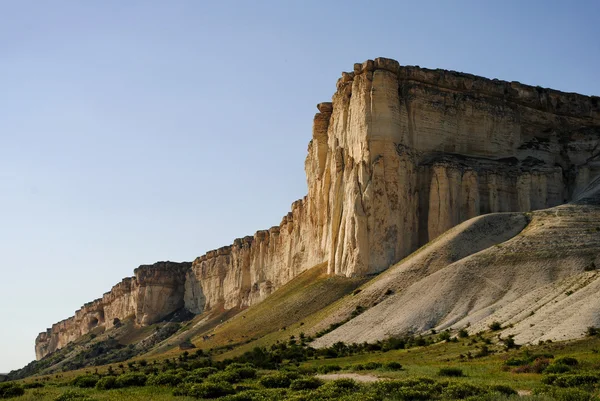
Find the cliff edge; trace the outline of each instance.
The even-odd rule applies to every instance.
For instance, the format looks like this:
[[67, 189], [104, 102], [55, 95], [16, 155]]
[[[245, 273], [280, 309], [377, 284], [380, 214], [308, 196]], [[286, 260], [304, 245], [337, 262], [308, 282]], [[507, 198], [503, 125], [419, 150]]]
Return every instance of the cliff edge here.
[[366, 276], [381, 272], [456, 225], [477, 216], [497, 212], [525, 212], [557, 206], [578, 198], [600, 174], [600, 98], [562, 92], [449, 71], [403, 66], [391, 59], [379, 58], [354, 65], [353, 71], [342, 73], [331, 102], [318, 103], [305, 165], [308, 195], [294, 203], [280, 225], [234, 241], [232, 245], [211, 251], [189, 263], [162, 262], [136, 269], [135, 276], [124, 280], [100, 299], [86, 305], [73, 316], [40, 334], [36, 340], [36, 354], [39, 359], [97, 327], [111, 328], [115, 321], [133, 315], [137, 325], [151, 324], [182, 308], [196, 314], [216, 308], [243, 308], [261, 301], [279, 287], [313, 266], [326, 262], [329, 275]]

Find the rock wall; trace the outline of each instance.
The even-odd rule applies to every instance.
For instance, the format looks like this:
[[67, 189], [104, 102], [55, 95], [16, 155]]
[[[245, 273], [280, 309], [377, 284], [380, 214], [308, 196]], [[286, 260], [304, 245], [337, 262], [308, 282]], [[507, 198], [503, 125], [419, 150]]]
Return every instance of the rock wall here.
[[146, 325], [154, 323], [160, 320], [183, 307], [183, 297], [186, 272], [190, 269], [191, 263], [158, 262], [152, 265], [143, 265], [134, 270], [135, 276], [123, 280], [100, 298], [86, 304], [71, 317], [55, 324], [50, 328], [38, 335], [35, 345], [36, 358], [39, 359], [88, 333], [97, 328], [111, 329], [118, 321], [133, 316], [137, 325]]
[[292, 209], [279, 225], [236, 240], [230, 245], [207, 253], [189, 264], [142, 267], [136, 270], [136, 277], [125, 280], [101, 299], [85, 306], [73, 317], [57, 324], [37, 338], [36, 351], [38, 358], [81, 336], [97, 325], [110, 328], [114, 319], [133, 315], [139, 325], [151, 324], [181, 307], [198, 314], [210, 309], [243, 308], [261, 301], [272, 292], [302, 272], [319, 263], [328, 262], [328, 273], [349, 276], [368, 275], [380, 272], [453, 226], [478, 215], [498, 211], [527, 211], [555, 206], [571, 199], [600, 174], [600, 99], [447, 71], [400, 66], [395, 60], [381, 58], [354, 65], [353, 72], [343, 72], [331, 102], [318, 104], [305, 165], [309, 195], [292, 204]]

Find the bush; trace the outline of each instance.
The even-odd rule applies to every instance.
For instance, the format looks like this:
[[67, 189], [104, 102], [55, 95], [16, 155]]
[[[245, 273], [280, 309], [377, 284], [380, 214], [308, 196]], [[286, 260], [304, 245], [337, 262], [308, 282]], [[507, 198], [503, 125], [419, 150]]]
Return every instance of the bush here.
[[[559, 387], [571, 387], [588, 386], [593, 385], [599, 381], [598, 376], [589, 374], [570, 374], [568, 375], [559, 375], [553, 376], [552, 382], [546, 384], [552, 384]], [[552, 377], [550, 374], [548, 377]]]
[[497, 392], [507, 396], [514, 395], [518, 394], [517, 393], [514, 389], [508, 386], [502, 385], [494, 385], [490, 386], [490, 391], [495, 392]]
[[120, 375], [116, 379], [116, 383], [118, 387], [144, 386], [147, 380], [147, 376], [142, 373], [138, 373], [132, 372], [133, 373], [128, 373]]
[[259, 390], [253, 389], [249, 390], [245, 390], [233, 395], [229, 395], [222, 399], [225, 401], [269, 401], [286, 399], [286, 390], [278, 389], [261, 389]]
[[450, 340], [451, 336], [450, 332], [448, 331], [444, 331], [440, 333], [438, 337], [438, 341], [443, 342], [441, 341], [446, 341]]
[[215, 373], [207, 378], [207, 381], [216, 382], [226, 382], [232, 384], [237, 383], [242, 380], [242, 379], [239, 374], [235, 371], [223, 371]]
[[502, 329], [501, 323], [494, 321], [488, 327], [493, 331], [497, 331]]
[[102, 377], [96, 384], [96, 389], [101, 390], [107, 390], [117, 388], [116, 377], [112, 376], [105, 376], [107, 377]]
[[29, 382], [31, 383], [27, 383], [23, 384], [23, 388], [25, 389], [42, 388], [44, 387], [44, 384], [40, 382]]
[[443, 388], [441, 384], [434, 381], [428, 378], [412, 378], [414, 379], [397, 380], [376, 382], [371, 385], [369, 391], [373, 398], [379, 400], [383, 399], [406, 400], [423, 400], [438, 399]]
[[[256, 378], [257, 374], [257, 370], [250, 366], [250, 365], [231, 368], [229, 368], [233, 365], [231, 365], [226, 368], [225, 372], [231, 372], [232, 374], [236, 374], [241, 380], [248, 379], [252, 379]], [[236, 365], [238, 364], [233, 364]]]
[[569, 366], [576, 366], [579, 364], [578, 363], [577, 359], [570, 357], [562, 357], [557, 359], [553, 362], [556, 364], [561, 364]]
[[173, 391], [173, 395], [176, 396], [188, 396], [191, 389], [195, 384], [193, 383], [180, 383]]
[[200, 368], [196, 369], [191, 372], [191, 375], [197, 376], [203, 378], [205, 378], [217, 372], [218, 371], [216, 368], [212, 367], [203, 367], [205, 368]]
[[585, 391], [579, 389], [567, 388], [547, 388], [540, 391], [535, 391], [536, 394], [540, 394], [549, 396], [553, 399], [557, 401], [589, 401], [593, 399], [591, 394]]
[[568, 365], [557, 363], [555, 362], [547, 367], [543, 372], [543, 373], [550, 374], [557, 374], [569, 372], [571, 369]]
[[79, 376], [72, 380], [71, 385], [76, 387], [83, 388], [93, 388], [99, 380], [99, 377], [94, 375], [81, 375], [83, 376]]
[[58, 396], [53, 400], [56, 401], [93, 401], [93, 399], [86, 395], [75, 391], [69, 390], [64, 393]]
[[359, 385], [358, 384], [355, 380], [346, 378], [340, 378], [342, 379], [337, 379], [326, 383], [326, 387], [333, 388], [341, 390], [349, 390], [354, 391], [359, 389]]
[[515, 373], [540, 373], [544, 372], [549, 365], [550, 361], [543, 357], [538, 357], [531, 363], [519, 366], [512, 370]]
[[341, 369], [342, 368], [338, 365], [322, 365], [317, 368], [317, 372], [323, 374], [327, 374], [333, 372], [340, 371]]
[[0, 383], [0, 398], [8, 398], [17, 397], [23, 395], [25, 392], [24, 388], [18, 384], [14, 382], [9, 382], [5, 383]]
[[525, 358], [508, 358], [504, 363], [504, 365], [509, 366], [521, 366], [529, 364], [530, 360]]
[[397, 371], [402, 369], [402, 365], [400, 363], [393, 361], [391, 362], [385, 363], [383, 366], [384, 369], [389, 370]]
[[192, 385], [189, 390], [187, 395], [198, 398], [219, 398], [227, 395], [234, 394], [235, 392], [231, 384], [226, 382], [204, 382], [206, 383], [196, 384]]
[[292, 381], [290, 388], [297, 391], [302, 390], [310, 390], [317, 389], [325, 383], [323, 381], [315, 377], [309, 377], [307, 378], [300, 378]]
[[468, 338], [469, 336], [468, 331], [465, 329], [461, 329], [460, 331], [459, 329], [458, 336], [460, 338]]
[[480, 387], [467, 383], [450, 383], [447, 387], [443, 389], [442, 394], [444, 398], [457, 399], [464, 399], [468, 397], [480, 395], [487, 391]]
[[287, 388], [291, 385], [291, 380], [289, 376], [285, 374], [281, 373], [274, 374], [268, 375], [260, 378], [259, 382], [263, 387], [270, 388]]
[[440, 376], [451, 377], [460, 377], [464, 376], [462, 369], [451, 367], [447, 367], [445, 368], [440, 368], [438, 372], [439, 377]]
[[373, 370], [381, 368], [383, 366], [381, 363], [375, 362], [369, 362], [364, 365], [364, 369], [367, 370]]
[[148, 385], [161, 386], [174, 386], [180, 383], [182, 380], [180, 377], [172, 373], [162, 373], [157, 375], [153, 375], [148, 378], [147, 383]]

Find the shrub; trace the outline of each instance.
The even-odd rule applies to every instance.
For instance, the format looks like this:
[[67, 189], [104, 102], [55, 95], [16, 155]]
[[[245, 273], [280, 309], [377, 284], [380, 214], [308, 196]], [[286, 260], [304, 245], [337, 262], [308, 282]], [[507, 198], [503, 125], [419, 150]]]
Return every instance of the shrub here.
[[70, 390], [69, 390], [64, 393], [58, 396], [53, 400], [56, 401], [93, 401], [93, 399], [86, 395], [85, 394]]
[[327, 374], [333, 372], [340, 371], [341, 369], [342, 368], [338, 365], [322, 365], [317, 368], [318, 373], [325, 374]]
[[451, 336], [449, 331], [442, 331], [438, 336], [438, 341], [446, 341], [450, 340]]
[[99, 377], [94, 375], [82, 375], [77, 377], [71, 381], [71, 385], [76, 387], [83, 388], [94, 388], [99, 379]]
[[327, 382], [316, 390], [312, 391], [319, 396], [312, 397], [312, 393], [307, 400], [318, 400], [337, 399], [344, 396], [354, 393], [358, 391], [360, 387], [354, 380], [350, 379], [339, 379]]
[[578, 364], [578, 360], [572, 357], [562, 357], [557, 359], [553, 362], [556, 364], [561, 364], [569, 366], [577, 366]]
[[568, 375], [557, 375], [554, 379], [552, 384], [559, 387], [572, 387], [587, 386], [592, 385], [598, 382], [598, 376], [589, 374], [570, 374]]
[[364, 369], [367, 370], [373, 370], [381, 368], [383, 366], [381, 363], [375, 362], [369, 362], [364, 365]]
[[286, 388], [290, 386], [291, 380], [289, 376], [285, 374], [281, 373], [274, 374], [268, 375], [260, 378], [259, 383], [263, 386], [267, 388]]
[[317, 389], [325, 383], [323, 381], [315, 377], [309, 377], [307, 378], [300, 378], [292, 381], [290, 388], [297, 391], [300, 390], [310, 390]]
[[189, 390], [187, 395], [192, 396], [198, 398], [217, 398], [225, 396], [230, 394], [234, 394], [235, 392], [231, 384], [226, 382], [206, 382], [199, 384], [194, 384]]
[[340, 378], [342, 379], [337, 379], [326, 383], [326, 387], [333, 388], [341, 390], [349, 390], [354, 391], [359, 389], [358, 383], [355, 380], [346, 378]]
[[208, 377], [207, 380], [213, 382], [226, 382], [232, 384], [237, 383], [243, 379], [240, 376], [237, 371], [232, 370], [230, 371], [224, 371], [218, 372]]
[[444, 398], [459, 399], [464, 399], [468, 397], [480, 395], [486, 392], [485, 390], [480, 387], [467, 383], [450, 383], [447, 387], [443, 389], [442, 394]]
[[24, 388], [18, 384], [13, 382], [9, 382], [5, 383], [0, 383], [0, 398], [8, 398], [17, 397], [23, 395], [25, 392]]
[[227, 366], [225, 370], [227, 372], [232, 372], [238, 375], [242, 379], [251, 379], [256, 378], [257, 374], [257, 370], [250, 364], [244, 364], [234, 363]]
[[447, 367], [443, 368], [440, 368], [438, 372], [439, 377], [440, 376], [451, 377], [460, 377], [464, 376], [462, 369], [457, 368], [453, 367]]
[[543, 373], [550, 374], [557, 374], [569, 372], [572, 369], [567, 365], [558, 363], [554, 363], [549, 365], [543, 372]]
[[506, 360], [504, 363], [505, 366], [520, 366], [527, 365], [530, 361], [529, 359], [523, 358], [514, 358], [514, 357]]
[[388, 398], [400, 400], [423, 400], [438, 399], [443, 388], [441, 384], [434, 381], [428, 378], [411, 378], [413, 379], [383, 381], [374, 383], [370, 386], [369, 393], [373, 395], [375, 400], [388, 399]]
[[589, 336], [597, 336], [600, 331], [598, 328], [591, 326], [587, 328], [586, 333]]
[[116, 381], [116, 377], [112, 376], [105, 376], [107, 377], [102, 377], [95, 385], [96, 389], [101, 390], [106, 390], [116, 388], [118, 387]]
[[25, 389], [42, 388], [44, 387], [44, 384], [40, 382], [29, 382], [31, 383], [27, 383], [23, 384], [23, 388]]
[[497, 392], [507, 396], [514, 395], [518, 394], [517, 393], [514, 389], [508, 386], [504, 385], [494, 385], [490, 386], [490, 391], [495, 392]]
[[391, 362], [385, 363], [383, 366], [384, 369], [389, 370], [397, 371], [402, 369], [402, 365], [400, 363], [393, 361]]
[[468, 331], [465, 329], [461, 329], [458, 333], [458, 337], [461, 338], [468, 338], [469, 336]]
[[250, 390], [245, 390], [233, 395], [229, 395], [222, 399], [225, 401], [270, 401], [286, 399], [286, 390], [280, 389], [254, 389]]
[[148, 378], [147, 383], [148, 385], [161, 386], [174, 386], [180, 383], [182, 380], [180, 377], [172, 373], [162, 373], [157, 375], [153, 375]]
[[177, 385], [173, 391], [173, 395], [176, 396], [188, 396], [191, 389], [194, 385], [194, 383], [179, 383], [181, 384]]
[[585, 391], [579, 389], [567, 388], [546, 388], [546, 389], [535, 391], [536, 394], [540, 394], [549, 396], [553, 399], [557, 401], [589, 401], [593, 399], [591, 394]]
[[512, 371], [515, 373], [542, 373], [549, 366], [550, 362], [549, 360], [543, 357], [537, 357], [533, 362], [524, 365], [518, 366]]
[[494, 321], [488, 327], [493, 331], [497, 331], [502, 329], [501, 323]]
[[197, 376], [204, 378], [205, 378], [219, 371], [216, 368], [212, 367], [202, 367], [204, 368], [199, 368], [192, 371], [191, 374]]
[[116, 379], [116, 383], [118, 387], [144, 386], [147, 380], [147, 376], [142, 373], [138, 373], [132, 372], [133, 373], [128, 373], [120, 375]]

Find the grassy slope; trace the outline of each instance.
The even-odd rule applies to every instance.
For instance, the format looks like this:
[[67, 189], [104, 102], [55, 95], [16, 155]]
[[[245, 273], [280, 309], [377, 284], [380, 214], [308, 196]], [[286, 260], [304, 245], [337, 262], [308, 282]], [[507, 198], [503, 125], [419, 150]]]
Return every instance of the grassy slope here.
[[[381, 352], [331, 359], [324, 359], [306, 362], [305, 365], [316, 367], [323, 365], [334, 364], [344, 367], [355, 364], [363, 364], [369, 362], [384, 362], [396, 361], [402, 364], [404, 369], [398, 372], [382, 371], [374, 371], [368, 373], [385, 378], [429, 377], [440, 380], [446, 379], [436, 375], [440, 367], [460, 367], [466, 376], [457, 380], [471, 382], [475, 384], [502, 384], [518, 389], [531, 390], [537, 387], [541, 387], [541, 374], [527, 373], [513, 373], [502, 369], [504, 361], [509, 358], [519, 356], [526, 350], [531, 353], [540, 354], [548, 353], [553, 354], [556, 358], [564, 356], [574, 357], [580, 362], [580, 366], [586, 369], [596, 370], [600, 369], [600, 337], [595, 337], [578, 340], [533, 346], [529, 346], [518, 350], [504, 351], [486, 357], [470, 359], [460, 359], [459, 355], [469, 352], [475, 354], [482, 343], [470, 344], [473, 336], [455, 343], [439, 343], [426, 347], [421, 347], [404, 350]], [[491, 349], [499, 349], [499, 346], [490, 346]], [[491, 339], [491, 333], [486, 336]]]
[[[473, 337], [462, 339], [457, 343], [440, 343], [429, 346], [386, 352], [378, 352], [341, 358], [312, 360], [303, 365], [316, 367], [328, 364], [335, 364], [343, 367], [356, 363], [398, 361], [404, 366], [404, 370], [395, 372], [378, 370], [372, 371], [361, 371], [357, 373], [374, 375], [385, 378], [429, 377], [438, 380], [447, 380], [477, 384], [503, 384], [518, 390], [532, 390], [541, 386], [542, 374], [519, 374], [502, 370], [503, 363], [507, 358], [520, 355], [524, 349], [498, 353], [485, 357], [462, 361], [458, 356], [469, 351], [473, 353], [482, 342], [472, 344]], [[41, 389], [30, 389], [18, 400], [52, 400], [58, 395], [71, 389], [91, 396], [96, 400], [121, 400], [138, 401], [151, 399], [156, 401], [177, 399], [183, 401], [192, 400], [187, 397], [172, 397], [172, 389], [152, 386], [101, 391], [93, 389], [74, 389], [65, 383], [77, 374], [69, 372], [59, 379], [53, 379], [54, 384]], [[581, 367], [586, 370], [600, 370], [600, 337], [592, 337], [579, 340], [526, 347], [530, 353], [551, 353], [556, 357], [569, 356], [577, 358]], [[461, 378], [447, 378], [438, 376], [439, 368], [449, 366], [461, 368], [466, 376]], [[492, 333], [487, 333], [485, 337], [492, 338]], [[498, 349], [498, 345], [491, 345], [492, 349]], [[32, 381], [37, 379], [27, 379]]]
[[[298, 328], [309, 318], [351, 292], [366, 280], [362, 279], [326, 276], [326, 264], [321, 264], [303, 273], [276, 291], [262, 302], [249, 308], [211, 330], [199, 334], [192, 340], [198, 348], [205, 349], [242, 345], [236, 349], [236, 353], [242, 352], [255, 346], [273, 343], [278, 339], [287, 339], [292, 333], [291, 327], [299, 333]], [[215, 334], [209, 340], [203, 340], [202, 335]]]

